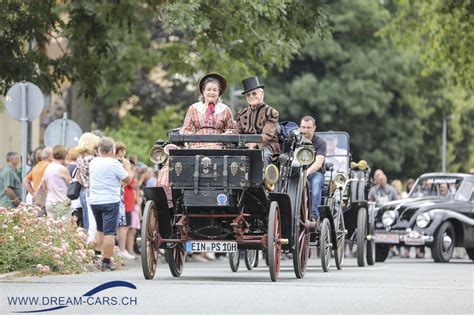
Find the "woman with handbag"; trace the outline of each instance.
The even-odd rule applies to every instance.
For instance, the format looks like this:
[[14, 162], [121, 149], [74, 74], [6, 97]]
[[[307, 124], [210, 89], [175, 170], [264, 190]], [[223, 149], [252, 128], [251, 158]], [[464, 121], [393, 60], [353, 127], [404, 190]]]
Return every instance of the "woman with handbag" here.
[[76, 176], [79, 182], [83, 187], [80, 197], [83, 211], [83, 216], [84, 228], [88, 233], [88, 242], [94, 241], [97, 226], [88, 201], [89, 196], [90, 178], [89, 166], [91, 161], [96, 157], [96, 152], [100, 139], [99, 137], [89, 132], [81, 134], [78, 145], [79, 152], [79, 156], [76, 163], [78, 170]]
[[70, 147], [68, 150], [67, 159], [66, 161], [69, 174], [72, 176], [72, 182], [69, 184], [67, 194], [68, 198], [71, 199], [72, 216], [76, 218], [76, 223], [78, 227], [83, 227], [83, 220], [82, 205], [80, 201], [80, 191], [82, 190], [82, 186], [77, 180], [77, 168], [78, 148], [76, 147]]

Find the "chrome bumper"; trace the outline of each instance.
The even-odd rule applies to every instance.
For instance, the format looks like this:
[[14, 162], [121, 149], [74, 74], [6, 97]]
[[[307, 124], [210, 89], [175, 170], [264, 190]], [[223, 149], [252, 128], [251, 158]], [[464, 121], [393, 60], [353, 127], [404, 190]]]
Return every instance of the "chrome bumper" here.
[[431, 235], [426, 235], [421, 233], [417, 231], [399, 232], [387, 231], [376, 231], [375, 236], [375, 242], [381, 244], [391, 244], [398, 245], [396, 244], [412, 245], [414, 246], [419, 245], [423, 245], [430, 244], [434, 241], [434, 237]]

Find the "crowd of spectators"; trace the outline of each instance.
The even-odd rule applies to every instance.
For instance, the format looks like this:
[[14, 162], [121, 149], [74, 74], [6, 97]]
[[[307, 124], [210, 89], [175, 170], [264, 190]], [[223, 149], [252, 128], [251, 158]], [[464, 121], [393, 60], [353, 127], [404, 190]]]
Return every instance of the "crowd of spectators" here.
[[[14, 152], [9, 152], [6, 157], [6, 166], [0, 170], [0, 207], [17, 207], [22, 201], [22, 184], [27, 193], [25, 203], [40, 207], [43, 211], [41, 215], [64, 220], [74, 217], [77, 225], [87, 231], [88, 237], [87, 242], [94, 245], [97, 258], [101, 260], [101, 270], [114, 270], [113, 256], [117, 255], [127, 259], [136, 259], [139, 252], [136, 242], [136, 234], [139, 229], [144, 200], [143, 195], [143, 188], [157, 185], [157, 172], [138, 161], [136, 155], [127, 156], [126, 144], [98, 134], [86, 132], [80, 138], [77, 146], [68, 148], [60, 145], [38, 148], [33, 152], [26, 175], [22, 178], [20, 171], [20, 155]], [[68, 187], [73, 180], [83, 185], [78, 199], [70, 200], [67, 196]]]

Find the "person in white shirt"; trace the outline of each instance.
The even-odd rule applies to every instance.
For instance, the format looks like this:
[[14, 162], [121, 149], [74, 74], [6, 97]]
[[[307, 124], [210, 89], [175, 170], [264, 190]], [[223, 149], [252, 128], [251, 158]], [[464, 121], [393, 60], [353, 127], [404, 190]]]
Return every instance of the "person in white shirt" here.
[[117, 230], [120, 199], [120, 190], [122, 183], [127, 184], [130, 180], [130, 169], [126, 166], [124, 167], [115, 157], [115, 145], [113, 139], [104, 136], [99, 142], [98, 152], [99, 156], [91, 161], [89, 168], [90, 176], [89, 201], [97, 224], [96, 245], [96, 254], [103, 253], [102, 267], [102, 271], [113, 270], [115, 269], [111, 262]]

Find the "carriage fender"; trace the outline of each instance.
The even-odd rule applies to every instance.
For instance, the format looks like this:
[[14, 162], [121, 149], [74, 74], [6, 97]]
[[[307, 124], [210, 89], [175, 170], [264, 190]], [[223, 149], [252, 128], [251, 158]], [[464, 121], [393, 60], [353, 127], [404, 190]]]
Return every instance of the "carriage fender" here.
[[154, 201], [156, 205], [160, 233], [163, 238], [169, 237], [172, 232], [171, 221], [172, 213], [170, 208], [168, 208], [168, 203], [167, 199], [166, 194], [163, 187], [148, 187], [144, 189], [144, 194], [147, 201], [150, 200]]
[[331, 235], [333, 246], [337, 243], [336, 229], [335, 228], [334, 219], [331, 213], [331, 210], [329, 206], [325, 205], [318, 206], [318, 208], [320, 216], [320, 221], [322, 224], [323, 219], [327, 218], [329, 220], [331, 229]]
[[291, 235], [291, 226], [292, 222], [291, 215], [291, 201], [289, 195], [282, 193], [271, 193], [269, 194], [271, 201], [277, 201], [280, 210], [281, 224], [281, 228], [282, 238], [286, 238], [290, 239]]

